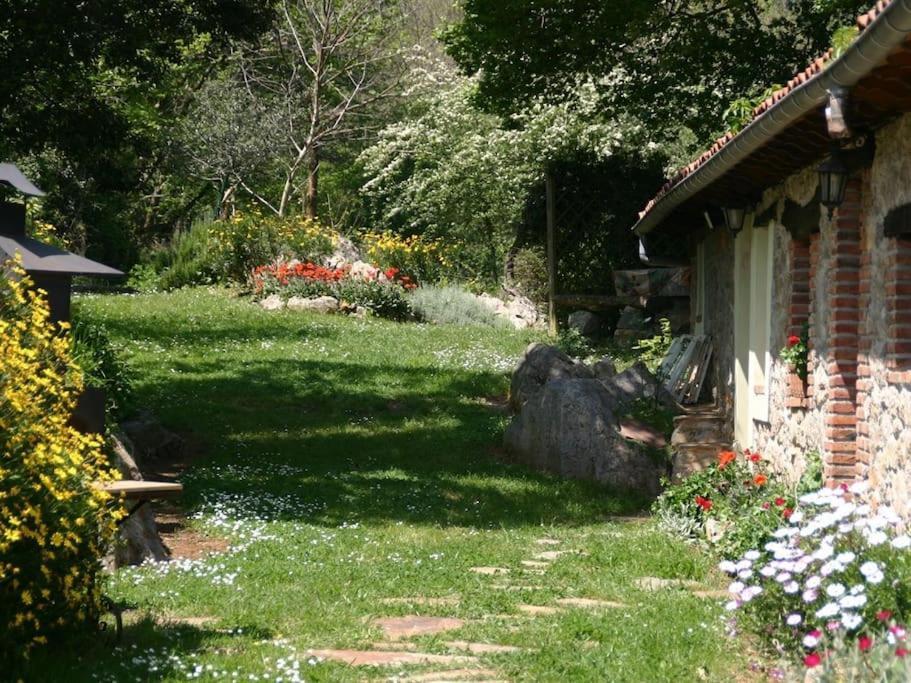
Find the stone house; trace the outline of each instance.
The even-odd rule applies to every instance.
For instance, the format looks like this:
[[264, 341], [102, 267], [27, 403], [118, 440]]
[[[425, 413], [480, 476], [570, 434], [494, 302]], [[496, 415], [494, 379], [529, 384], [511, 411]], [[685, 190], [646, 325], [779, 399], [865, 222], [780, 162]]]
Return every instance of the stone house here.
[[[757, 449], [792, 478], [801, 474], [808, 451], [821, 454], [827, 484], [867, 478], [876, 497], [911, 515], [911, 0], [884, 0], [858, 19], [859, 36], [841, 55], [826, 54], [755, 109], [752, 120], [739, 133], [729, 133], [669, 181], [643, 211], [635, 228], [647, 256], [664, 245], [687, 244], [686, 261], [692, 265], [692, 328], [713, 338], [715, 350], [710, 378], [714, 401], [737, 447]], [[779, 356], [790, 336], [808, 334], [808, 372], [805, 380]]]

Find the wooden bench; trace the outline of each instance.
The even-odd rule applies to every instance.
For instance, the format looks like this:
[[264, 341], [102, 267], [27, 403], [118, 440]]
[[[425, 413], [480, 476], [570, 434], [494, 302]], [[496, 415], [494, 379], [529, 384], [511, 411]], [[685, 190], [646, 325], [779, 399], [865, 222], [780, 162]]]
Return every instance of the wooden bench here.
[[109, 482], [94, 482], [95, 487], [120, 498], [137, 502], [129, 508], [127, 516], [120, 520], [119, 524], [123, 524], [131, 516], [146, 503], [152, 500], [178, 497], [183, 492], [183, 486], [177, 483], [137, 480], [120, 480]]

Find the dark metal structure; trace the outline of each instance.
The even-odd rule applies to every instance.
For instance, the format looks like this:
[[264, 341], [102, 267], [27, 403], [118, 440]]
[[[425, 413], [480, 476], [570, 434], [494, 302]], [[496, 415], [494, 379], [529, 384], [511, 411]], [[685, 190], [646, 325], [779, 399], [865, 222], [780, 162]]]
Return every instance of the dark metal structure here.
[[[47, 292], [51, 318], [53, 322], [70, 321], [70, 302], [73, 277], [78, 276], [116, 278], [124, 275], [121, 271], [72, 253], [27, 237], [25, 233], [26, 206], [24, 202], [0, 202], [0, 261], [19, 255], [22, 266], [37, 286]], [[0, 162], [0, 184], [7, 185], [26, 197], [44, 195], [14, 164]]]
[[[116, 278], [124, 275], [121, 271], [72, 253], [27, 237], [25, 233], [27, 197], [45, 195], [14, 164], [0, 162], [0, 185], [6, 185], [25, 197], [22, 202], [0, 201], [0, 267], [7, 258], [19, 256], [22, 266], [36, 286], [47, 293], [51, 322], [69, 322], [73, 278], [77, 276]], [[102, 389], [86, 387], [78, 399], [70, 424], [86, 433], [103, 433], [105, 425], [105, 395]]]

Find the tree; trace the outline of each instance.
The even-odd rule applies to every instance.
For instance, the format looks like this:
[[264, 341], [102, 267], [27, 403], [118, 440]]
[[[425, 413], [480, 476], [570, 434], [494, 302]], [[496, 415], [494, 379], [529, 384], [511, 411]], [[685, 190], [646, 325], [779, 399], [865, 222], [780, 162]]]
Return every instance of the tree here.
[[655, 132], [667, 130], [666, 139], [677, 137], [681, 128], [689, 129], [700, 144], [718, 132], [723, 111], [731, 100], [785, 80], [827, 47], [833, 26], [850, 21], [869, 0], [641, 0], [619, 3], [596, 0], [503, 0], [494, 4], [483, 0], [464, 0], [464, 20], [450, 28], [444, 37], [449, 52], [466, 74], [480, 73], [477, 101], [483, 108], [505, 115], [524, 110], [536, 96], [559, 100], [568, 94], [579, 77], [589, 75], [598, 85], [611, 109], [638, 118]]
[[[383, 0], [280, 0], [276, 20], [271, 30], [256, 42], [240, 47], [235, 60], [237, 67], [226, 88], [227, 99], [210, 109], [201, 104], [198, 109], [201, 144], [194, 155], [197, 169], [208, 168], [218, 176], [202, 175], [218, 182], [230, 181], [281, 217], [287, 214], [294, 200], [299, 198], [309, 217], [317, 217], [321, 158], [325, 148], [336, 141], [363, 137], [380, 103], [394, 95], [398, 79], [391, 65], [397, 54], [393, 45], [401, 16]], [[243, 162], [244, 156], [269, 158], [272, 178], [263, 169], [263, 164]], [[250, 135], [249, 127], [254, 125], [267, 134]], [[254, 138], [260, 146], [255, 151], [249, 147]], [[306, 187], [302, 187], [301, 176], [306, 176]]]

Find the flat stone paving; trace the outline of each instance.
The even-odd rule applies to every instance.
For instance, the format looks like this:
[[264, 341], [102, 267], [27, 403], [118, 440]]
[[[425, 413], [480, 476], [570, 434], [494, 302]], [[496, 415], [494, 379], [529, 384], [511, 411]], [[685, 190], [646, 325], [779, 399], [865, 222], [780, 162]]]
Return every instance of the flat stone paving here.
[[449, 681], [474, 681], [477, 683], [499, 683], [495, 678], [499, 673], [492, 669], [473, 669], [463, 668], [459, 669], [417, 674], [405, 677], [395, 677], [388, 680], [398, 683], [445, 683]]
[[411, 615], [413, 616], [379, 618], [372, 621], [374, 625], [382, 629], [387, 639], [396, 640], [418, 636], [434, 634], [458, 629], [464, 626], [466, 622], [464, 620], [450, 617], [440, 617]]
[[422, 665], [433, 664], [449, 665], [454, 664], [472, 664], [478, 661], [475, 657], [464, 655], [442, 655], [405, 651], [350, 650], [346, 649], [323, 649], [306, 651], [306, 656], [341, 662], [354, 666]]
[[480, 566], [478, 567], [471, 567], [470, 571], [477, 574], [484, 575], [500, 575], [507, 574], [511, 571], [507, 568], [501, 567], [494, 567]]

